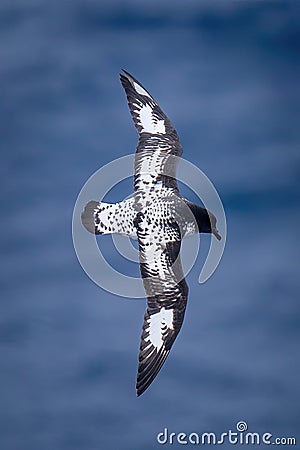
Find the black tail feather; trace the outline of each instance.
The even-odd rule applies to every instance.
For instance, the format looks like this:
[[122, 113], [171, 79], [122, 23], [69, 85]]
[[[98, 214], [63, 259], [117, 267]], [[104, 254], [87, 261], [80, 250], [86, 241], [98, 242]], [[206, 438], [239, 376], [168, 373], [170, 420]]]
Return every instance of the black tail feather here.
[[96, 230], [95, 221], [95, 211], [99, 205], [99, 202], [92, 200], [87, 203], [81, 215], [81, 219], [82, 223], [87, 230], [91, 233], [94, 234], [98, 234]]

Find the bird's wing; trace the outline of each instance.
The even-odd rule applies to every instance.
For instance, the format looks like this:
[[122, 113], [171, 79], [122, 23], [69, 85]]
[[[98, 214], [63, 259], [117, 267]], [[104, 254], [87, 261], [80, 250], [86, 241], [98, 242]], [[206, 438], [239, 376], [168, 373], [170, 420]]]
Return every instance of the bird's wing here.
[[131, 75], [127, 71], [122, 71], [125, 73], [120, 75], [121, 82], [125, 90], [130, 111], [136, 128], [139, 134], [139, 140], [136, 153], [135, 166], [135, 191], [148, 191], [151, 189], [169, 189], [178, 192], [178, 188], [176, 178], [176, 171], [178, 159], [182, 153], [181, 145], [176, 131], [169, 119], [146, 89]]
[[136, 224], [140, 256], [140, 267], [147, 298], [147, 309], [145, 314], [140, 346], [138, 372], [136, 387], [138, 396], [142, 394], [152, 382], [158, 373], [167, 357], [174, 341], [183, 323], [188, 294], [188, 287], [184, 278], [179, 254], [181, 243], [180, 229], [176, 222], [166, 222], [161, 232], [149, 235], [145, 230], [149, 225], [144, 215], [141, 211], [137, 216]]

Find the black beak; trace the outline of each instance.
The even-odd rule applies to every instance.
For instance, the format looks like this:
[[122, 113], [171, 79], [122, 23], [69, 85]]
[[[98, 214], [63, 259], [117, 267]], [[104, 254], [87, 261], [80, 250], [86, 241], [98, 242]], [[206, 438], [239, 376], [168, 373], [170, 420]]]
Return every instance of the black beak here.
[[219, 234], [217, 229], [215, 227], [214, 229], [213, 227], [212, 232], [216, 238], [220, 241], [221, 239], [221, 235]]

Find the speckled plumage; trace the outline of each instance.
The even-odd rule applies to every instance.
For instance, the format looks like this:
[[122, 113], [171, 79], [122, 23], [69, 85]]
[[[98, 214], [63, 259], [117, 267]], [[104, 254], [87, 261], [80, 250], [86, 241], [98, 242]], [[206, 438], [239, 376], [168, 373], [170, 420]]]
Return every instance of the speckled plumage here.
[[88, 231], [96, 234], [119, 233], [138, 239], [139, 249], [140, 267], [147, 298], [147, 309], [145, 313], [141, 339], [136, 389], [138, 395], [142, 394], [152, 382], [161, 368], [181, 328], [185, 312], [188, 294], [188, 287], [185, 280], [179, 256], [182, 238], [186, 235], [198, 232], [214, 233], [219, 238], [216, 228], [216, 220], [212, 213], [197, 205], [191, 203], [180, 195], [176, 179], [177, 157], [181, 156], [182, 150], [177, 133], [170, 121], [149, 93], [132, 75], [125, 71], [120, 76], [127, 98], [131, 114], [136, 128], [139, 134], [139, 140], [135, 158], [134, 196], [128, 200], [115, 204], [92, 201], [87, 204], [82, 214], [82, 222]]

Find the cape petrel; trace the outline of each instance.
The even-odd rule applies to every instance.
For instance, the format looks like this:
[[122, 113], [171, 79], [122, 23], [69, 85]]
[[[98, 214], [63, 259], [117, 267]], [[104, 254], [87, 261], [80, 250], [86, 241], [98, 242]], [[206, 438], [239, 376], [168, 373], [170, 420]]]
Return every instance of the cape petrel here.
[[[222, 239], [216, 228], [216, 218], [211, 212], [183, 198], [179, 192], [176, 177], [176, 164], [183, 151], [176, 131], [170, 121], [150, 94], [132, 75], [123, 69], [124, 74], [119, 75], [126, 94], [130, 112], [139, 135], [139, 139], [135, 157], [134, 186], [134, 196], [120, 203], [112, 204], [95, 201], [91, 201], [86, 205], [81, 217], [83, 225], [90, 232], [96, 234], [119, 233], [138, 240], [139, 250], [140, 270], [147, 298], [147, 306], [142, 330], [136, 387], [137, 395], [141, 395], [150, 385], [162, 367], [182, 326], [188, 297], [188, 287], [184, 277], [179, 255], [182, 237], [192, 233], [213, 233], [217, 240]], [[191, 214], [186, 214], [187, 209]]]

